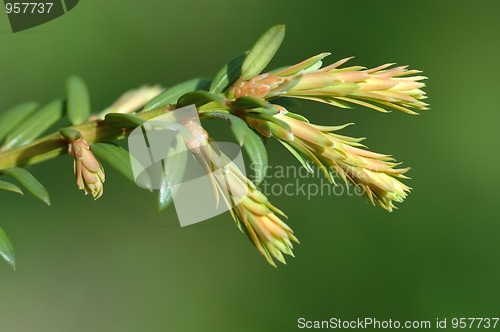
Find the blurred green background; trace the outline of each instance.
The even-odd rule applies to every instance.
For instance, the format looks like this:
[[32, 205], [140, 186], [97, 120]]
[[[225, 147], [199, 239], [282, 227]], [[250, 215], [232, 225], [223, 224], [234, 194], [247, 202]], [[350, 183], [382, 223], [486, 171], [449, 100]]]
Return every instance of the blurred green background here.
[[[497, 105], [500, 50], [498, 41], [500, 1], [262, 1], [98, 1], [82, 1], [74, 10], [54, 21], [25, 32], [11, 34], [5, 13], [0, 13], [0, 111], [27, 100], [46, 102], [63, 95], [65, 77], [79, 73], [88, 82], [96, 111], [103, 109], [124, 91], [145, 83], [171, 85], [196, 76], [211, 76], [229, 59], [247, 49], [266, 28], [277, 23], [287, 24], [287, 38], [272, 65], [288, 65], [325, 50], [333, 53], [327, 62], [356, 54], [352, 63], [371, 67], [391, 61], [425, 71], [432, 110], [416, 117], [396, 112], [387, 115], [366, 109], [342, 110], [304, 102], [298, 110], [317, 122], [336, 124], [357, 122], [345, 132], [353, 136], [366, 136], [370, 149], [392, 154], [409, 167], [413, 192], [399, 210], [389, 213], [359, 197], [271, 197], [272, 202], [289, 214], [289, 222], [301, 241], [288, 265], [271, 269], [226, 214], [188, 228], [180, 228], [173, 208], [158, 217], [151, 193], [138, 189], [109, 168], [104, 197], [95, 203], [76, 189], [69, 156], [32, 168], [52, 194], [52, 208], [32, 198], [0, 192], [1, 225], [14, 243], [19, 268], [14, 272], [2, 261], [0, 265], [0, 332], [220, 331], [295, 331], [299, 317], [315, 320], [367, 317], [398, 320], [431, 320], [456, 317], [500, 317], [500, 285], [499, 158], [496, 135], [500, 119]], [[270, 165], [296, 162], [279, 145], [270, 142]]]

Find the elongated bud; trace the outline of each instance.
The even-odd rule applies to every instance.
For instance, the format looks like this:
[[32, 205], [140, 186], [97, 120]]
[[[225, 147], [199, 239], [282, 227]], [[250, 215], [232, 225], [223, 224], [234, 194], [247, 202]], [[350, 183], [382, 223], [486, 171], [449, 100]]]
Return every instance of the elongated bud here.
[[[395, 207], [394, 202], [402, 202], [411, 189], [397, 179], [407, 177], [403, 176], [410, 168], [396, 168], [398, 164], [390, 156], [372, 152], [360, 148], [362, 140], [341, 135], [335, 133], [347, 126], [321, 126], [298, 120], [286, 115], [286, 111], [282, 106], [276, 105], [280, 110], [280, 114], [274, 116], [273, 122], [269, 122], [269, 118], [259, 118], [255, 116], [246, 120], [249, 125], [257, 129], [266, 128], [271, 136], [275, 137], [286, 146], [313, 162], [325, 175], [329, 181], [333, 182], [335, 173], [346, 183], [350, 182], [362, 189], [372, 203], [377, 203], [386, 210], [391, 211]], [[286, 127], [280, 127], [279, 123], [284, 123]]]
[[[260, 253], [264, 256], [269, 264], [276, 267], [274, 259], [286, 264], [283, 253], [292, 256], [293, 242], [298, 242], [291, 228], [282, 221], [279, 216], [286, 217], [283, 213], [271, 204], [266, 197], [238, 168], [231, 160], [220, 151], [216, 151], [210, 143], [201, 144], [198, 156], [201, 163], [207, 171], [207, 175], [211, 177], [215, 192], [222, 195], [239, 229], [247, 234]], [[219, 172], [212, 172], [214, 166], [223, 170]]]
[[[333, 127], [313, 125], [285, 116], [280, 116], [280, 119], [289, 125], [296, 140], [289, 143], [301, 153], [309, 156], [318, 166], [323, 167], [329, 172], [334, 172], [346, 182], [350, 182], [360, 187], [373, 203], [377, 202], [380, 206], [389, 211], [395, 208], [394, 202], [401, 202], [405, 199], [410, 189], [397, 178], [406, 178], [404, 175], [410, 168], [395, 168], [398, 164], [390, 156], [361, 149], [359, 144], [361, 140], [337, 134], [336, 132], [346, 126]], [[324, 139], [329, 140], [326, 145]]]
[[418, 75], [421, 71], [415, 70], [407, 70], [407, 66], [402, 66], [391, 68], [392, 64], [385, 64], [375, 68], [369, 69], [359, 66], [338, 68], [352, 58], [343, 59], [333, 64], [320, 69], [322, 58], [326, 55], [322, 54], [306, 60], [298, 64], [275, 73], [262, 74], [247, 81], [237, 81], [231, 91], [236, 97], [251, 96], [262, 98], [268, 98], [280, 96], [307, 99], [346, 108], [349, 103], [361, 105], [382, 112], [387, 112], [386, 108], [391, 108], [411, 114], [417, 114], [414, 110], [427, 110], [429, 105], [422, 101], [427, 95], [422, 89], [425, 85], [422, 81], [427, 77]]
[[78, 188], [85, 191], [85, 194], [91, 194], [95, 200], [101, 197], [103, 193], [103, 185], [105, 181], [105, 176], [104, 171], [101, 165], [94, 155], [90, 150], [89, 144], [84, 139], [80, 138], [69, 143], [68, 148], [68, 153], [74, 157], [74, 171]]

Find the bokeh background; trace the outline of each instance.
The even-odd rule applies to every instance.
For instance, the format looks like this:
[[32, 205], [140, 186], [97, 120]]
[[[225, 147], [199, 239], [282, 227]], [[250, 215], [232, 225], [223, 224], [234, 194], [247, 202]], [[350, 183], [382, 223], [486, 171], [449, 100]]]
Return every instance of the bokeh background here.
[[[500, 236], [498, 127], [500, 122], [498, 102], [500, 46], [498, 42], [500, 1], [262, 1], [83, 1], [75, 9], [57, 20], [25, 32], [11, 34], [5, 13], [0, 13], [0, 111], [27, 100], [46, 102], [63, 95], [66, 76], [79, 73], [91, 88], [93, 108], [100, 111], [126, 90], [147, 83], [168, 86], [193, 77], [214, 75], [223, 63], [247, 48], [272, 24], [286, 23], [288, 36], [272, 65], [290, 64], [326, 50], [333, 53], [329, 61], [356, 54], [352, 63], [373, 66], [392, 61], [425, 71], [432, 110], [416, 117], [394, 112], [386, 115], [365, 109], [341, 110], [305, 102], [298, 110], [317, 122], [336, 124], [354, 121], [357, 125], [346, 130], [348, 135], [368, 137], [367, 144], [373, 150], [392, 154], [411, 168], [413, 192], [399, 210], [389, 213], [358, 197], [271, 197], [272, 202], [285, 211], [301, 243], [287, 266], [269, 267], [226, 214], [187, 228], [179, 228], [174, 209], [157, 216], [153, 194], [135, 187], [108, 167], [105, 196], [95, 203], [76, 189], [69, 156], [31, 168], [52, 193], [52, 208], [32, 198], [0, 192], [0, 223], [15, 245], [18, 268], [16, 272], [0, 261], [0, 328], [1, 332], [222, 331], [295, 331], [299, 316], [312, 320], [369, 318], [401, 320], [431, 320], [458, 317], [500, 317]], [[271, 165], [296, 163], [279, 145], [269, 142]]]

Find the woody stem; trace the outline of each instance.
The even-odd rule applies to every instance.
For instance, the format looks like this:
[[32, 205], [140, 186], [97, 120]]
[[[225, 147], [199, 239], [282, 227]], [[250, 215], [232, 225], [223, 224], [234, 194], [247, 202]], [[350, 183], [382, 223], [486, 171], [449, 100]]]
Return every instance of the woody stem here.
[[[67, 140], [57, 132], [41, 138], [27, 145], [17, 148], [0, 152], [0, 170], [16, 167], [37, 164], [57, 157], [63, 154], [67, 153]], [[90, 144], [98, 142], [119, 140], [125, 137], [133, 129], [120, 128], [116, 128], [109, 125], [103, 120], [94, 120], [68, 128], [81, 132], [83, 138]], [[135, 116], [146, 121], [156, 117], [168, 111], [166, 107], [136, 114]]]

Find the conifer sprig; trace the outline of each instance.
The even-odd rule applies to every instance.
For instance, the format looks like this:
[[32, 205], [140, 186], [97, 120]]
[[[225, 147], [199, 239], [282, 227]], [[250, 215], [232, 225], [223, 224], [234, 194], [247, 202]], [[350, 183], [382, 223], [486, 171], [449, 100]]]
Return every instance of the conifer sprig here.
[[[412, 114], [428, 109], [425, 99], [423, 77], [418, 70], [408, 70], [406, 66], [393, 67], [391, 63], [370, 69], [359, 66], [344, 67], [350, 57], [323, 67], [323, 61], [330, 53], [319, 54], [287, 68], [261, 74], [279, 49], [285, 34], [285, 26], [279, 25], [271, 28], [262, 35], [251, 49], [227, 63], [212, 79], [196, 78], [165, 89], [159, 86], [143, 87], [127, 92], [112, 105], [100, 113], [92, 114], [90, 96], [86, 83], [80, 77], [70, 77], [66, 83], [66, 99], [53, 101], [40, 108], [37, 102], [28, 102], [14, 107], [0, 114], [0, 190], [23, 194], [26, 190], [46, 203], [50, 203], [48, 191], [26, 168], [65, 154], [73, 157], [73, 166], [68, 165], [66, 171], [72, 168], [75, 174], [77, 187], [97, 200], [104, 192], [104, 166], [116, 168], [125, 178], [134, 181], [128, 151], [113, 143], [125, 138], [135, 129], [147, 121], [188, 105], [195, 105], [201, 120], [222, 119], [228, 122], [238, 144], [242, 146], [257, 169], [255, 183], [248, 179], [235, 164], [213, 149], [205, 128], [185, 123], [174, 129], [188, 132], [184, 143], [193, 152], [212, 180], [215, 195], [222, 195], [238, 227], [247, 234], [258, 250], [272, 266], [275, 260], [285, 263], [283, 254], [292, 255], [293, 242], [298, 242], [292, 230], [282, 219], [284, 215], [258, 188], [258, 184], [264, 179], [268, 161], [267, 150], [261, 139], [272, 137], [280, 142], [309, 170], [311, 163], [319, 167], [330, 181], [334, 181], [334, 175], [363, 189], [369, 200], [391, 211], [408, 196], [410, 189], [403, 181], [408, 168], [400, 168], [391, 156], [368, 151], [359, 140], [339, 134], [345, 126], [327, 126], [312, 124], [302, 115], [293, 113], [276, 102], [278, 98], [306, 99], [344, 108], [359, 105], [383, 112], [393, 109]], [[4, 231], [0, 228], [0, 256], [14, 267], [15, 259], [12, 245]], [[158, 206], [161, 211], [171, 203], [169, 181], [164, 181], [158, 195]], [[40, 138], [55, 124], [63, 122], [66, 126], [59, 131]], [[225, 169], [223, 173], [211, 173], [215, 164]], [[220, 189], [230, 183], [230, 192]]]

